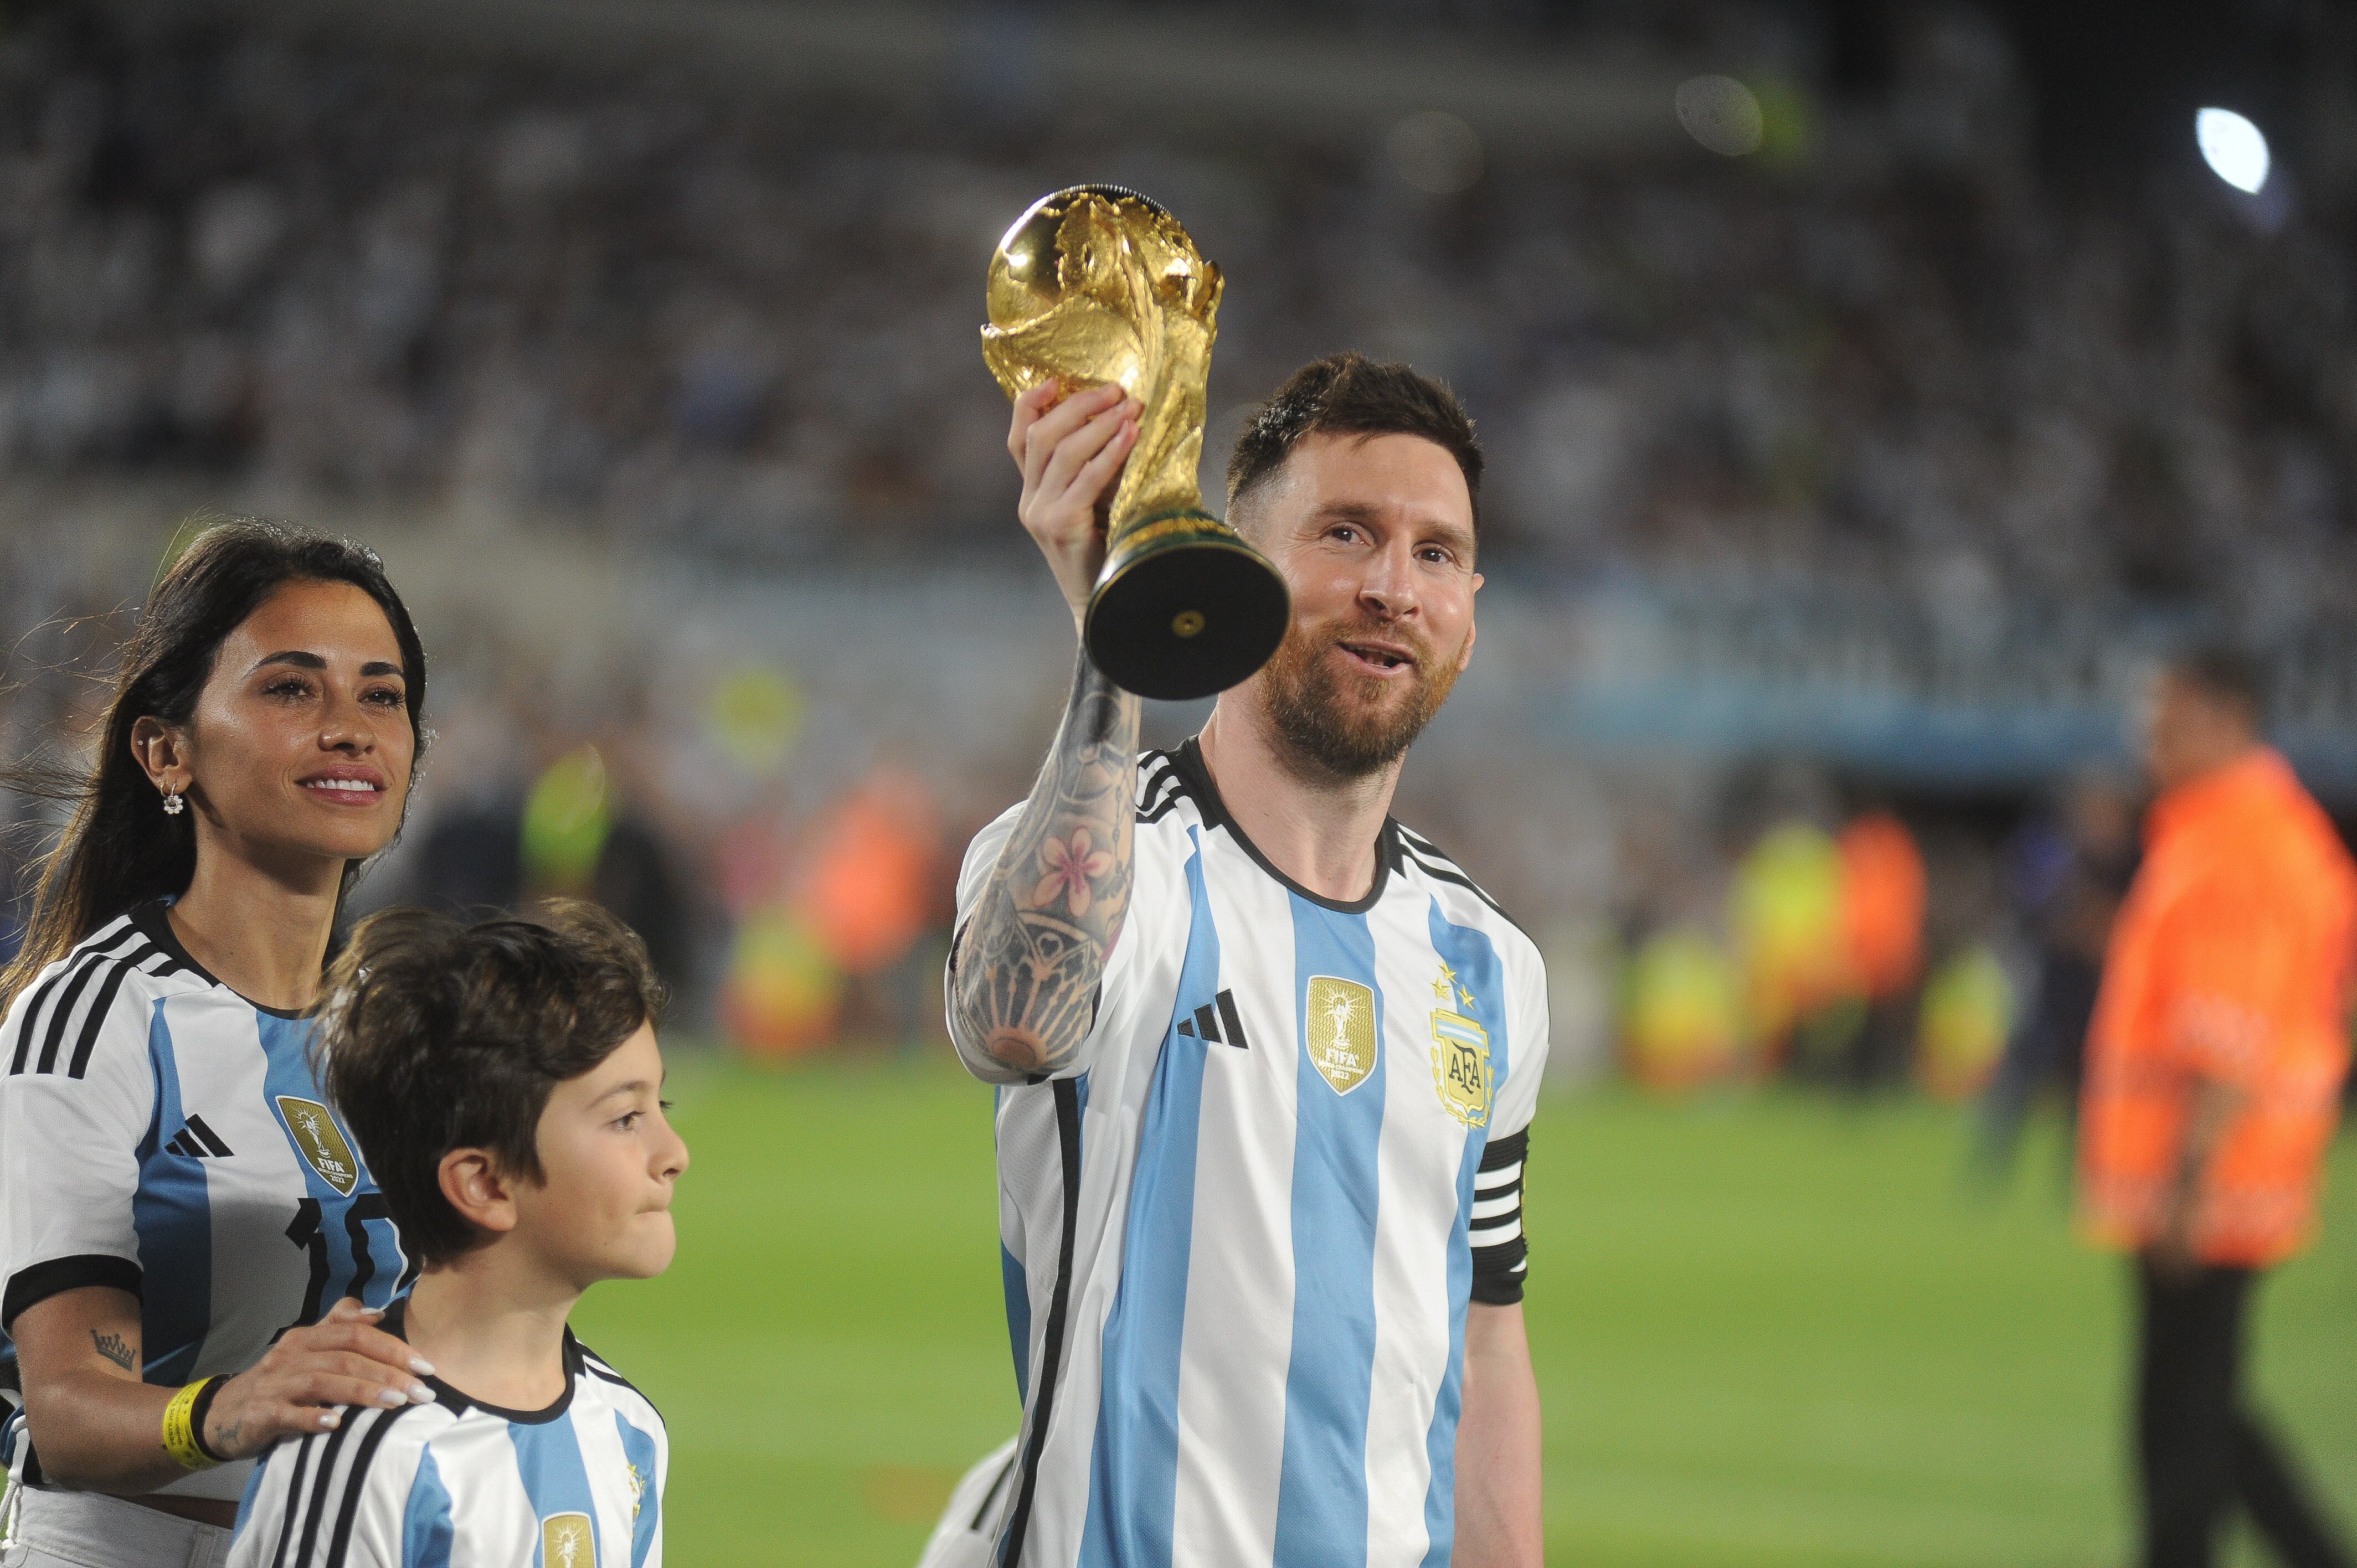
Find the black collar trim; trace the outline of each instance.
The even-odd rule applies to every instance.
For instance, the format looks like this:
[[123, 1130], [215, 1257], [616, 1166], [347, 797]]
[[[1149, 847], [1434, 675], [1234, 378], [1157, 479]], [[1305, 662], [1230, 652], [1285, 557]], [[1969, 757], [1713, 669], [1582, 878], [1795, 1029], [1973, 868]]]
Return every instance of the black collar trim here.
[[[435, 1391], [437, 1402], [458, 1416], [474, 1410], [509, 1422], [522, 1424], [549, 1424], [565, 1415], [584, 1370], [581, 1346], [568, 1326], [565, 1331], [562, 1351], [565, 1378], [565, 1390], [552, 1404], [536, 1411], [521, 1411], [497, 1406], [466, 1394], [436, 1376], [424, 1376], [420, 1380]], [[375, 1326], [405, 1342], [404, 1321], [408, 1296], [404, 1295], [392, 1302]]]
[[1398, 824], [1387, 815], [1377, 835], [1375, 873], [1369, 892], [1359, 899], [1348, 901], [1333, 899], [1304, 887], [1272, 863], [1230, 815], [1203, 759], [1198, 737], [1189, 737], [1169, 757], [1182, 786], [1195, 799], [1207, 827], [1223, 828], [1264, 872], [1294, 894], [1319, 907], [1340, 913], [1362, 914], [1373, 908], [1382, 897], [1400, 856]]
[[257, 1003], [229, 987], [189, 955], [170, 924], [164, 901], [155, 899], [135, 908], [128, 915], [133, 924], [180, 965], [209, 984], [235, 996], [260, 1013], [283, 1019], [295, 1020], [307, 1016], [306, 1010], [276, 1008]]

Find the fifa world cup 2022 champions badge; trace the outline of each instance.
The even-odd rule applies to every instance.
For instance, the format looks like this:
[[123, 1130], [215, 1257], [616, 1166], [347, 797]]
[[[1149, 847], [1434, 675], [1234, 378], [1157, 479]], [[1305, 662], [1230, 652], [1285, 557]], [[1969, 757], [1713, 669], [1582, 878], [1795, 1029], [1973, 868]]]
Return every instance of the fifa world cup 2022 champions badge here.
[[358, 1160], [325, 1104], [295, 1096], [278, 1096], [275, 1101], [293, 1144], [313, 1169], [342, 1196], [350, 1197], [361, 1176]]
[[1308, 981], [1303, 1023], [1311, 1064], [1338, 1094], [1348, 1094], [1366, 1079], [1375, 1065], [1378, 1045], [1373, 992], [1361, 983], [1329, 976], [1314, 976]]
[[544, 1568], [595, 1568], [594, 1541], [591, 1520], [586, 1512], [571, 1511], [548, 1516], [543, 1522], [542, 1563]]

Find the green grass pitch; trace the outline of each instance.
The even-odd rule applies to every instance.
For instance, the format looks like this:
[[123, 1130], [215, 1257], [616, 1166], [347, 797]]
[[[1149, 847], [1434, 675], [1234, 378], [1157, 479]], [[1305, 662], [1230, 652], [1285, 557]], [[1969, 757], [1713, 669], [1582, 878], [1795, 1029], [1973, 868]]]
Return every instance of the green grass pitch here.
[[[2009, 1194], [1975, 1197], [1961, 1180], [1966, 1123], [1957, 1113], [1913, 1101], [1857, 1108], [1778, 1094], [1671, 1104], [1607, 1089], [1551, 1098], [1534, 1132], [1528, 1203], [1534, 1246], [1529, 1319], [1545, 1411], [1550, 1560], [1590, 1568], [2116, 1567], [2128, 1562], [2123, 1440], [2127, 1305], [2120, 1264], [2074, 1243], [2060, 1200], [2053, 1130], [2029, 1147]], [[948, 1066], [830, 1065], [772, 1073], [678, 1051], [675, 1116], [695, 1155], [678, 1198], [681, 1253], [661, 1281], [599, 1286], [576, 1315], [577, 1328], [664, 1409], [674, 1445], [667, 1503], [670, 1560], [700, 1567], [903, 1568], [913, 1562], [952, 1479], [1014, 1428], [1017, 1414], [999, 1294], [988, 1092]], [[2256, 1319], [2258, 1392], [2347, 1521], [2357, 1522], [2357, 1143], [2338, 1148], [2322, 1243], [2266, 1286]]]

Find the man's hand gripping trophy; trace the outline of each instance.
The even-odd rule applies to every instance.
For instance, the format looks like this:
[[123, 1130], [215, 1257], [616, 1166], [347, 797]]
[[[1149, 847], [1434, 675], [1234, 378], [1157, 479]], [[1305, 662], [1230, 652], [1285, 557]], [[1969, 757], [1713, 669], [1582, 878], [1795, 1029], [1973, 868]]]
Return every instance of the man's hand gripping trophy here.
[[1281, 639], [1289, 610], [1282, 578], [1260, 553], [1201, 508], [1199, 480], [1209, 363], [1223, 280], [1173, 217], [1150, 200], [1117, 188], [1090, 185], [1046, 196], [1016, 221], [992, 257], [985, 360], [1015, 403], [1008, 446], [1024, 477], [1020, 518], [1049, 560], [1096, 665], [1120, 686], [1149, 697], [1180, 699], [1210, 695], [1254, 673]]

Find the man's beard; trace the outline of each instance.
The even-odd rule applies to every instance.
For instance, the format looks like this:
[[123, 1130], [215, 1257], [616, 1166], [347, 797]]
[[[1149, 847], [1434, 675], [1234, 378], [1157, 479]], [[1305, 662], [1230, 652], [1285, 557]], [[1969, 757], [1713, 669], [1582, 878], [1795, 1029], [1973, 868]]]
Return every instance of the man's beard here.
[[[1458, 657], [1439, 658], [1419, 639], [1385, 621], [1355, 621], [1315, 626], [1290, 625], [1282, 644], [1261, 672], [1263, 709], [1279, 743], [1279, 755], [1297, 772], [1336, 780], [1359, 779], [1388, 767], [1405, 753], [1448, 695], [1458, 673]], [[1415, 674], [1404, 693], [1388, 693], [1389, 680], [1339, 666], [1326, 656], [1342, 641], [1377, 639], [1412, 650]]]

